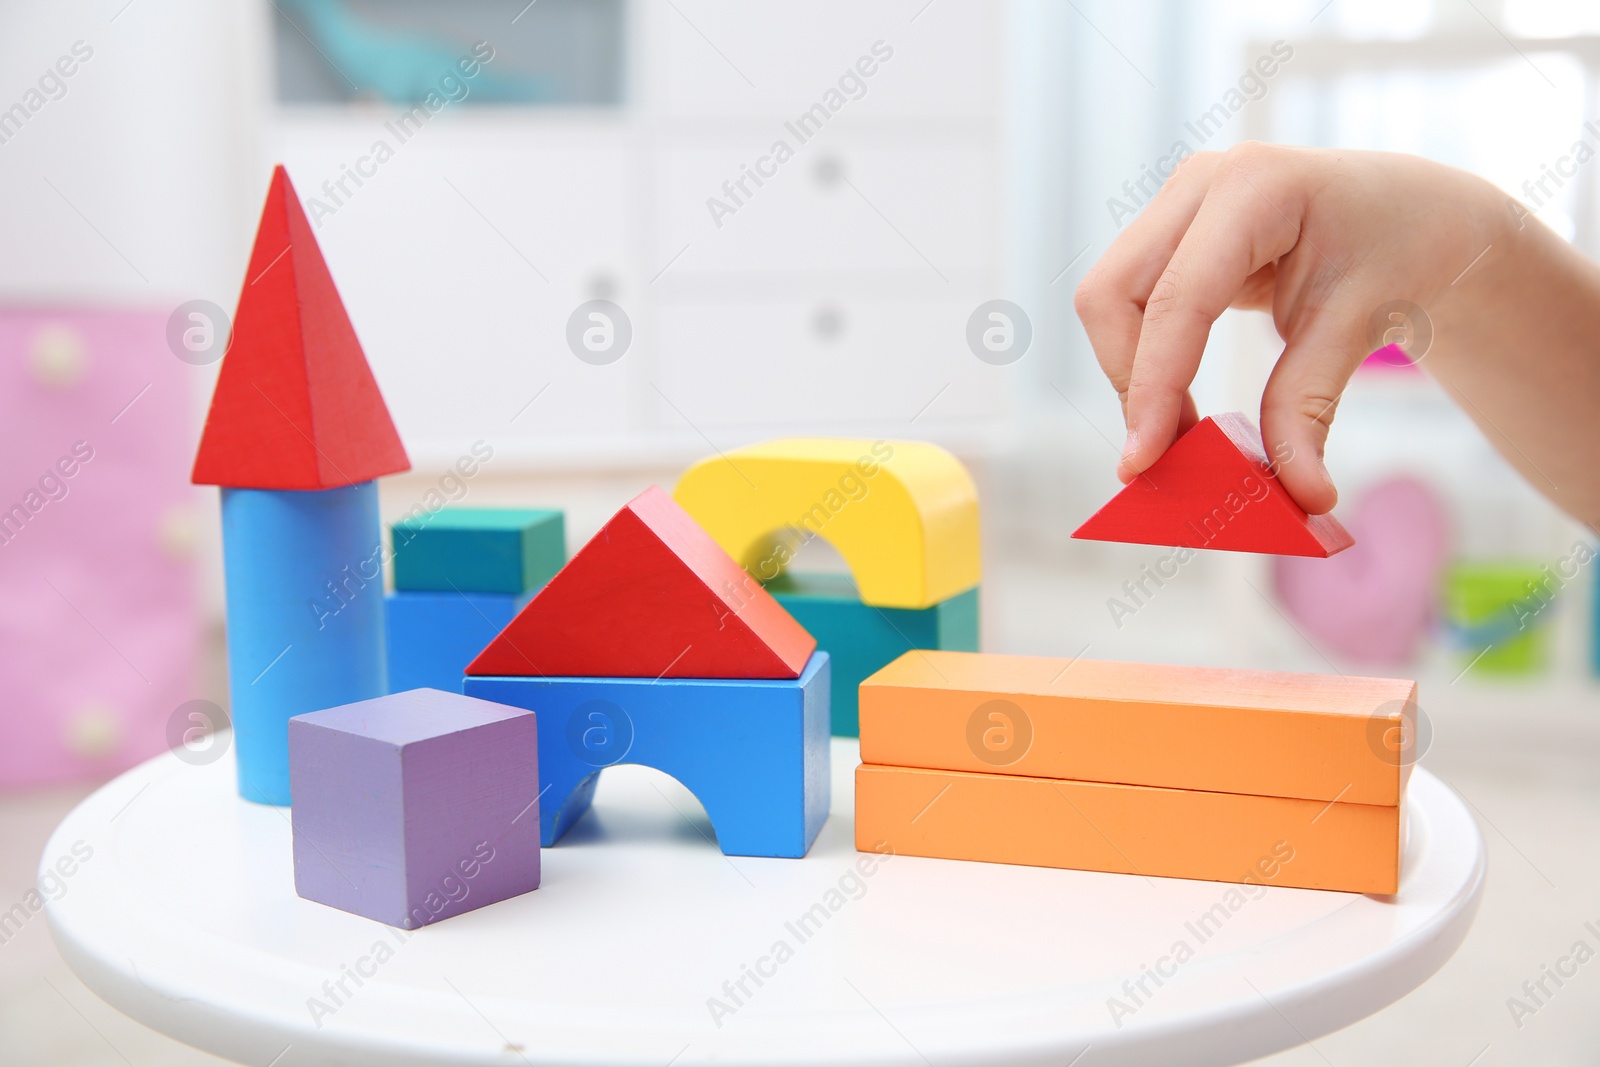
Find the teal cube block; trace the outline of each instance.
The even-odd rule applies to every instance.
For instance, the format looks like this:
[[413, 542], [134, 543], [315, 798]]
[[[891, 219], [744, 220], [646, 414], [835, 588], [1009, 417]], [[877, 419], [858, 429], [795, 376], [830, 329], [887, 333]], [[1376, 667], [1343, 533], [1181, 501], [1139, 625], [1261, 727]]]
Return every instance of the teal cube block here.
[[854, 582], [844, 574], [784, 574], [765, 587], [818, 641], [818, 649], [829, 653], [832, 667], [831, 697], [831, 733], [836, 736], [858, 737], [858, 687], [863, 680], [906, 652], [915, 649], [979, 651], [979, 591], [976, 587], [924, 609], [880, 608], [862, 604]]
[[391, 528], [396, 590], [477, 593], [523, 594], [546, 584], [566, 562], [564, 516], [558, 509], [446, 508], [434, 513], [401, 520]]

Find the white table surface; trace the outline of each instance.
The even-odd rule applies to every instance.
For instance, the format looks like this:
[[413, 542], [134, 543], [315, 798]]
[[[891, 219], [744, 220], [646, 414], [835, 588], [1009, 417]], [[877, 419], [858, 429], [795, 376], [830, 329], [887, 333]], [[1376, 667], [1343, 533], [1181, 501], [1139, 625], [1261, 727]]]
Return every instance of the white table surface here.
[[[1235, 1064], [1316, 1038], [1386, 1006], [1431, 976], [1466, 937], [1486, 873], [1483, 841], [1464, 803], [1438, 780], [1420, 769], [1410, 783], [1409, 835], [1400, 893], [1393, 899], [1272, 887], [1241, 901], [1226, 884], [900, 857], [886, 859], [862, 879], [852, 838], [854, 741], [833, 741], [833, 815], [804, 861], [723, 857], [707, 838], [710, 825], [682, 787], [658, 772], [623, 766], [604, 772], [593, 811], [544, 857], [541, 889], [409, 934], [298, 898], [293, 891], [289, 813], [236, 798], [232, 755], [199, 767], [167, 754], [130, 771], [87, 798], [54, 832], [41, 865], [92, 847], [46, 908], [61, 953], [90, 989], [130, 1016], [179, 1040], [256, 1067], [475, 1065], [903, 1064], [988, 1065]], [[1107, 998], [1134, 1005], [1124, 988], [1183, 940], [1194, 955], [1115, 1023]], [[793, 954], [760, 964], [769, 976], [736, 1006], [724, 990], [783, 941]], [[804, 942], [787, 925], [818, 903], [838, 909]], [[323, 987], [357, 966], [371, 974], [336, 1004]], [[1220, 903], [1229, 917], [1203, 944], [1188, 925]], [[714, 1021], [709, 997], [736, 1009]]]

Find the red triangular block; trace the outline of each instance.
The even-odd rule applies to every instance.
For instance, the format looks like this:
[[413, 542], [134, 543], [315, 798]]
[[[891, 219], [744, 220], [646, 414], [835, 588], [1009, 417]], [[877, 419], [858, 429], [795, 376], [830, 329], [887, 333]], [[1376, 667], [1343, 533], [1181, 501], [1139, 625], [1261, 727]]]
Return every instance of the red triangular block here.
[[1244, 414], [1232, 413], [1204, 419], [1182, 436], [1142, 475], [1127, 485], [1073, 534], [1074, 538], [1192, 548], [1320, 557], [1328, 557], [1354, 544], [1353, 538], [1332, 515], [1309, 516], [1289, 495], [1271, 471], [1257, 429]]
[[466, 668], [469, 675], [786, 679], [798, 677], [816, 646], [816, 641], [662, 489], [653, 486], [617, 513]]
[[317, 490], [354, 484], [411, 468], [409, 461], [302, 208], [282, 165], [275, 168], [234, 320], [231, 343], [222, 365], [192, 474], [192, 482], [242, 488]]

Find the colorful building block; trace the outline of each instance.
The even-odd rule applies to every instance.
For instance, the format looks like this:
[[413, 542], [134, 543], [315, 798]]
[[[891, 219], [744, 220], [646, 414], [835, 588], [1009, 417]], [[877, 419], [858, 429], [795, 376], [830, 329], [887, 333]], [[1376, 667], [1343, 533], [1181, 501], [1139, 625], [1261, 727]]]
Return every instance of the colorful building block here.
[[1355, 543], [1333, 515], [1309, 516], [1280, 484], [1264, 452], [1259, 432], [1244, 414], [1232, 413], [1203, 419], [1181, 437], [1143, 474], [1132, 481], [1073, 533], [1074, 538], [1202, 549], [1328, 557]]
[[221, 485], [231, 695], [241, 794], [249, 800], [280, 805], [290, 802], [286, 723], [294, 715], [386, 693], [380, 533], [374, 477], [410, 468], [405, 453], [286, 173], [279, 166], [273, 178], [236, 315], [232, 342], [222, 366], [192, 475], [194, 483]]
[[979, 650], [979, 589], [974, 588], [925, 609], [881, 608], [862, 604], [852, 580], [846, 575], [785, 573], [766, 586], [776, 599], [818, 642], [818, 647], [829, 653], [833, 675], [830, 700], [833, 735], [855, 737], [858, 733], [858, 686], [869, 676], [911, 649]]
[[1386, 806], [1398, 805], [1410, 771], [1409, 745], [1394, 742], [1416, 731], [1416, 684], [1405, 680], [938, 651], [906, 653], [860, 686], [861, 754], [865, 763], [1139, 785]]
[[593, 677], [792, 679], [800, 675], [816, 646], [815, 640], [747, 574], [663, 491], [653, 486], [618, 512], [528, 604], [467, 668], [468, 675], [533, 675]]
[[274, 171], [234, 320], [232, 338], [221, 368], [192, 474], [192, 482], [238, 488], [317, 490], [356, 484], [410, 469], [410, 464], [305, 214], [282, 165]]
[[865, 851], [891, 850], [894, 854], [1393, 895], [1398, 890], [1403, 820], [1401, 807], [1110, 784], [991, 773], [979, 774], [862, 764], [856, 775], [856, 848]]
[[797, 680], [561, 677], [467, 677], [462, 685], [467, 695], [538, 711], [540, 777], [544, 790], [540, 819], [542, 844], [551, 846], [589, 809], [600, 769], [620, 763], [641, 764], [670, 774], [693, 793], [705, 808], [723, 854], [796, 858], [805, 856], [827, 816], [830, 797], [829, 746], [829, 656], [816, 651]]
[[437, 512], [400, 520], [391, 529], [395, 589], [406, 591], [422, 591], [524, 594], [543, 586], [565, 563], [564, 515], [560, 510], [495, 508], [444, 508]]
[[452, 693], [420, 689], [297, 716], [289, 724], [290, 763], [295, 801], [292, 818], [296, 892], [302, 897], [394, 926], [412, 929], [536, 889], [539, 884], [539, 740], [533, 713]]
[[[254, 802], [279, 805], [290, 803], [286, 724], [294, 716], [387, 693], [377, 485], [370, 482], [309, 493], [227, 488], [221, 493], [230, 692], [240, 794]], [[371, 560], [370, 573], [363, 578], [358, 568]]]
[[506, 626], [530, 597], [499, 593], [398, 591], [385, 597], [388, 691], [394, 694], [421, 687], [457, 692], [467, 664]]
[[762, 582], [781, 573], [800, 546], [819, 536], [832, 545], [849, 565], [864, 604], [911, 609], [929, 608], [978, 586], [981, 576], [978, 504], [975, 486], [963, 465], [947, 451], [923, 442], [820, 438], [795, 438], [770, 441], [702, 460], [684, 472], [673, 495], [730, 555]]
[[[202, 706], [193, 720], [182, 706], [196, 698], [204, 630], [194, 556], [201, 494], [187, 483], [193, 369], [174, 358], [163, 339], [170, 309], [73, 306], [54, 301], [47, 307], [0, 306], [0, 418], [6, 444], [0, 452], [0, 661], [0, 789], [23, 789], [76, 780], [104, 780], [183, 741], [184, 732], [221, 724], [218, 708]], [[167, 731], [174, 718], [182, 724], [171, 742]]]

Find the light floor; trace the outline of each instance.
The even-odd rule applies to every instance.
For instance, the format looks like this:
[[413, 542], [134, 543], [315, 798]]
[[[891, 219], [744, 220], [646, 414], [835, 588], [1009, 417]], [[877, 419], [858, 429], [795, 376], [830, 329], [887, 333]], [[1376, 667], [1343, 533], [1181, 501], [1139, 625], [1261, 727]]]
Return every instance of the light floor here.
[[[1453, 784], [1477, 811], [1490, 856], [1490, 875], [1478, 920], [1461, 951], [1427, 984], [1384, 1012], [1305, 1047], [1262, 1061], [1279, 1067], [1364, 1067], [1368, 1065], [1589, 1067], [1600, 1062], [1600, 957], [1578, 970], [1537, 1012], [1515, 1023], [1506, 1002], [1580, 939], [1600, 949], [1583, 924], [1600, 919], [1600, 690], [1573, 668], [1539, 683], [1490, 683], [1469, 674], [1452, 682], [1460, 665], [1437, 653], [1421, 670], [1423, 704], [1436, 735], [1423, 764]], [[1257, 590], [1267, 589], [1265, 572], [1254, 564], [1228, 563], [1182, 575], [1119, 629], [1111, 624], [1104, 600], [1147, 559], [1138, 549], [1108, 551], [1092, 572], [1069, 572], [1019, 561], [1041, 554], [1020, 549], [992, 568], [984, 588], [985, 640], [992, 650], [1073, 655], [1088, 644], [1090, 657], [1329, 669], [1318, 650], [1284, 621]], [[224, 1062], [175, 1044], [102, 1004], [74, 978], [56, 952], [42, 916], [0, 947], [0, 1066], [9, 1067], [185, 1067]], [[0, 910], [17, 900], [32, 884], [34, 868], [50, 829], [88, 789], [75, 787], [0, 798]]]

